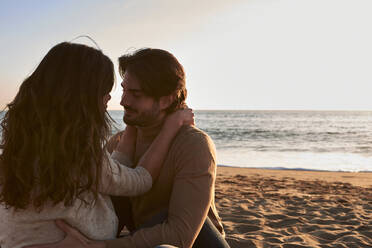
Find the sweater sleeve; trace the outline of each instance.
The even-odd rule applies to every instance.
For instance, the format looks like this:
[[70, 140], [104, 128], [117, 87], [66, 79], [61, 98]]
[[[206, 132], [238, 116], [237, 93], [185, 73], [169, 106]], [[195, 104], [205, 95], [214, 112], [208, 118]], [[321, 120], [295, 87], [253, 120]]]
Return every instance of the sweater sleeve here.
[[129, 167], [133, 167], [133, 163], [128, 157], [128, 156], [121, 152], [117, 151], [113, 151], [111, 155], [111, 157], [112, 159], [117, 161], [118, 162], [122, 165]]
[[[99, 191], [104, 194], [114, 195], [119, 196], [134, 196], [142, 194], [148, 191], [152, 186], [152, 178], [149, 172], [145, 168], [138, 166], [135, 168], [130, 168], [130, 161], [125, 155], [118, 152], [114, 152], [111, 156], [107, 154], [108, 159], [104, 164], [102, 169], [101, 176]], [[127, 165], [123, 165], [124, 162]]]
[[214, 185], [216, 172], [215, 153], [215, 149], [213, 144], [209, 137], [205, 137], [200, 134], [193, 134], [194, 137], [183, 139], [181, 144], [175, 147], [175, 165], [176, 173], [172, 191], [169, 203], [168, 216], [167, 220], [150, 228], [144, 228], [136, 231], [133, 235], [114, 240], [106, 240], [106, 248], [145, 247], [152, 247], [164, 243], [187, 248], [191, 247], [197, 236], [206, 218], [211, 202], [214, 190]]

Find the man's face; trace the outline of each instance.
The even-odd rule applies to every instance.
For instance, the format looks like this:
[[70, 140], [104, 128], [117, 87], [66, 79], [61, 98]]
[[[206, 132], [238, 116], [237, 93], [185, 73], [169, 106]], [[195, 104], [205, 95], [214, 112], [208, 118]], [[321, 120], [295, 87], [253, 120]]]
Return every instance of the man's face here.
[[144, 127], [152, 125], [158, 118], [160, 113], [159, 102], [152, 97], [146, 95], [143, 91], [137, 78], [128, 71], [124, 75], [123, 80], [121, 84], [123, 91], [121, 100], [120, 104], [124, 107], [124, 122], [129, 125], [138, 126]]

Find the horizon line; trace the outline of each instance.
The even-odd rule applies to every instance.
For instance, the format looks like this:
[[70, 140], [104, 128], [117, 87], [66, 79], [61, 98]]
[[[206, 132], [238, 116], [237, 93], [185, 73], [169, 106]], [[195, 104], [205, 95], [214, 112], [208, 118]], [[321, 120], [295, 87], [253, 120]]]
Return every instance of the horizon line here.
[[[330, 112], [334, 111], [335, 112], [339, 111], [340, 112], [372, 112], [372, 109], [195, 109], [193, 110], [200, 111], [309, 111]], [[107, 109], [107, 111], [125, 111], [122, 109]]]

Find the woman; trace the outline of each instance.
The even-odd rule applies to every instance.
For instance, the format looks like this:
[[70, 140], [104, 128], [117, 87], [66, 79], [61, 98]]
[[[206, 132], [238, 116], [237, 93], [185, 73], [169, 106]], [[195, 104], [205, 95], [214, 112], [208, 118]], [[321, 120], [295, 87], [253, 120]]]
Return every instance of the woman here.
[[117, 220], [109, 195], [136, 195], [144, 193], [151, 188], [152, 182], [158, 174], [172, 139], [183, 124], [193, 124], [193, 115], [191, 110], [180, 110], [169, 116], [165, 123], [162, 131], [134, 169], [121, 165], [129, 163], [135, 140], [135, 132], [129, 128], [124, 132], [122, 140], [110, 158], [104, 147], [109, 133], [110, 124], [106, 109], [114, 81], [114, 73], [112, 61], [100, 51], [84, 45], [64, 42], [52, 48], [43, 59], [36, 69], [22, 84], [15, 98], [8, 106], [8, 110], [1, 124], [3, 138], [1, 144], [3, 152], [0, 156], [0, 247], [5, 248], [15, 248], [34, 244], [55, 242], [62, 239], [64, 235], [54, 224], [54, 219], [63, 219], [89, 237], [98, 240], [114, 238], [117, 231]]

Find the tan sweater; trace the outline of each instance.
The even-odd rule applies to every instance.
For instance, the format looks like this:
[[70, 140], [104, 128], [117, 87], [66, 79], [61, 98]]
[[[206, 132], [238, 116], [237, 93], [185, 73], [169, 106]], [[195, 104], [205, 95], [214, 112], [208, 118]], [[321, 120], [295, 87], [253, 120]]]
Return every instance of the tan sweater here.
[[[54, 220], [58, 219], [62, 219], [76, 228], [85, 235], [91, 239], [100, 240], [111, 239], [116, 237], [118, 221], [112, 205], [111, 198], [107, 195], [121, 195], [132, 196], [141, 194], [149, 190], [152, 185], [152, 180], [151, 176], [145, 168], [139, 167], [132, 169], [122, 165], [130, 163], [122, 153], [114, 152], [108, 162], [103, 165], [102, 175], [100, 188], [100, 193], [95, 205], [84, 205], [81, 200], [76, 200], [72, 206], [66, 207], [61, 203], [55, 206], [50, 204], [45, 206], [43, 210], [39, 213], [32, 208], [15, 212], [11, 209], [7, 209], [2, 205], [0, 205], [0, 244], [1, 248], [16, 248], [28, 245], [50, 243], [59, 241], [63, 239], [64, 233], [56, 227]], [[84, 199], [90, 201], [93, 197], [92, 193], [84, 193]]]
[[[167, 221], [150, 228], [141, 229], [133, 235], [118, 239], [106, 241], [107, 248], [126, 248], [124, 247], [138, 248], [153, 247], [157, 245], [166, 243], [180, 247], [191, 247], [208, 215], [219, 231], [224, 235], [222, 224], [215, 207], [214, 190], [214, 186], [216, 174], [216, 167], [215, 148], [213, 143], [209, 136], [197, 128], [191, 127], [183, 127], [175, 138], [171, 146], [162, 168], [159, 178], [154, 183], [152, 189], [143, 195], [131, 198], [133, 216], [136, 227], [138, 227], [164, 208], [168, 208], [168, 217]], [[137, 139], [136, 158], [137, 161], [146, 149], [146, 145], [141, 144], [141, 140]], [[118, 139], [114, 137], [111, 144], [113, 148]]]

